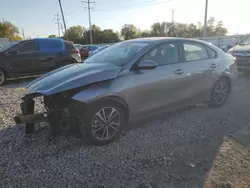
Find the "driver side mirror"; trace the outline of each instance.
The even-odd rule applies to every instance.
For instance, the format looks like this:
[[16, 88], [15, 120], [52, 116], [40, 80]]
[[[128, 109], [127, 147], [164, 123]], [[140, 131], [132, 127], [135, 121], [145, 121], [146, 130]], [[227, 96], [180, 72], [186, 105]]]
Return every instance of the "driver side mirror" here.
[[15, 55], [19, 53], [20, 52], [16, 49], [13, 49], [9, 51], [8, 54]]
[[149, 60], [144, 60], [140, 62], [138, 66], [138, 69], [141, 70], [147, 70], [154, 69], [158, 66], [157, 63], [153, 62], [155, 61]]

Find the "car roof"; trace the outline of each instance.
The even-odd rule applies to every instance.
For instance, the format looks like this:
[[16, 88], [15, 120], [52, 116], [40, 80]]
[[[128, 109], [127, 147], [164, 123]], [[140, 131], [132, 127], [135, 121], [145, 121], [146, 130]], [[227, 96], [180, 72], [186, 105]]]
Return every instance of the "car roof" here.
[[67, 41], [62, 39], [62, 38], [33, 38], [35, 39], [30, 39], [20, 40], [16, 42], [20, 42], [35, 41], [39, 41], [37, 42], [42, 41]]
[[125, 42], [147, 42], [151, 43], [149, 42], [155, 43], [159, 42], [159, 43], [164, 41], [179, 40], [185, 40], [197, 42], [203, 42], [203, 41], [196, 39], [187, 38], [175, 37], [149, 37], [145, 38], [140, 38], [132, 39], [124, 41]]

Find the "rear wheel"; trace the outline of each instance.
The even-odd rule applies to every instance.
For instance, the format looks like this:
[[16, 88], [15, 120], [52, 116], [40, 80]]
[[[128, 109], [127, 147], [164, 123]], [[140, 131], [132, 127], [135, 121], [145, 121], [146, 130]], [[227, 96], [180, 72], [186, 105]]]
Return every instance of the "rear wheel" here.
[[106, 102], [99, 102], [101, 103], [94, 104], [94, 106], [90, 108], [92, 109], [86, 115], [84, 127], [84, 132], [88, 135], [86, 135], [91, 143], [93, 144], [100, 145], [104, 145], [109, 143], [113, 141], [120, 135], [121, 131], [124, 126], [124, 112], [118, 105]]
[[0, 69], [0, 86], [5, 84], [6, 80], [6, 74], [4, 70], [2, 69]]
[[226, 101], [228, 97], [230, 90], [230, 84], [229, 80], [225, 78], [220, 78], [215, 84], [211, 92], [211, 106], [214, 107], [219, 107], [223, 105]]

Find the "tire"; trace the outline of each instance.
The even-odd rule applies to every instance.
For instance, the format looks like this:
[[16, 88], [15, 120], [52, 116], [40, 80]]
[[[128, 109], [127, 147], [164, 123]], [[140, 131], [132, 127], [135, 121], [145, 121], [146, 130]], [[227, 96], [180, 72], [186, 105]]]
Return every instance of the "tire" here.
[[0, 86], [4, 85], [6, 81], [6, 74], [4, 70], [2, 69], [0, 69]]
[[35, 125], [32, 123], [27, 123], [25, 126], [25, 132], [26, 134], [30, 134], [34, 132], [35, 128]]
[[217, 80], [211, 92], [210, 106], [213, 107], [220, 107], [226, 103], [230, 90], [230, 81], [226, 78], [222, 78], [218, 80]]
[[[85, 116], [85, 122], [80, 129], [84, 128], [83, 129], [84, 133], [87, 136], [88, 140], [91, 144], [98, 145], [105, 145], [110, 143], [114, 141], [120, 134], [125, 123], [124, 112], [122, 108], [120, 108], [120, 106], [116, 104], [111, 102], [106, 101], [104, 102], [99, 102], [92, 105], [88, 111]], [[106, 118], [103, 122], [104, 117], [103, 110], [105, 113]], [[107, 119], [110, 118], [110, 120]]]

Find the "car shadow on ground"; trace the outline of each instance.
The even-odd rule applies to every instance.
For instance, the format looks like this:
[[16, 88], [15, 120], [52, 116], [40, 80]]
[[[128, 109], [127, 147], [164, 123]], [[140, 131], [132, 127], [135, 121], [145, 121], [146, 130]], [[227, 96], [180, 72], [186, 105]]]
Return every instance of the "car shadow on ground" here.
[[[197, 133], [191, 131], [177, 137], [174, 137], [170, 134], [166, 136], [166, 142], [158, 144], [162, 153], [152, 158], [145, 159], [138, 159], [134, 162], [141, 164], [145, 174], [150, 180], [151, 186], [155, 188], [166, 187], [190, 187], [194, 188], [202, 187], [208, 175], [214, 164], [215, 159], [224, 142], [227, 137], [238, 141], [242, 140], [242, 132], [248, 140], [246, 133], [246, 127], [242, 128], [235, 132], [235, 129], [225, 131], [225, 127], [223, 126], [217, 129], [212, 129], [203, 127], [205, 135], [192, 135]], [[27, 147], [21, 154], [24, 155], [36, 156], [30, 162], [35, 162], [35, 160], [42, 160], [48, 157], [53, 158], [68, 154], [66, 153], [77, 153], [84, 146], [86, 151], [97, 146], [91, 146], [72, 136], [55, 138], [52, 142], [48, 142], [47, 138], [48, 134], [48, 128], [38, 129], [34, 134], [28, 135], [24, 135], [24, 125], [15, 125], [0, 131], [0, 149], [3, 155], [8, 156], [8, 161], [15, 160], [22, 147]], [[161, 123], [167, 119], [172, 119], [182, 115], [191, 110], [210, 110], [203, 107], [196, 107], [194, 106], [187, 109], [184, 109], [168, 113], [160, 116], [156, 116], [149, 120], [144, 120], [128, 126], [124, 132], [128, 136], [122, 135], [120, 137], [127, 137], [134, 131], [140, 131], [140, 129], [148, 128], [149, 124]], [[132, 147], [130, 153], [127, 154], [128, 158], [136, 158], [136, 152], [139, 152], [134, 144], [135, 148]], [[16, 145], [12, 148], [8, 148], [6, 151], [6, 144], [10, 144], [10, 139], [15, 139]], [[128, 143], [124, 143], [122, 138], [121, 140], [117, 139], [121, 147]], [[113, 143], [107, 147], [112, 149], [112, 145], [118, 145]], [[170, 131], [176, 128], [170, 126]], [[129, 177], [126, 181], [133, 181]], [[166, 159], [160, 157], [166, 155]], [[232, 136], [232, 132], [237, 133]], [[216, 137], [211, 137], [211, 135], [216, 135]], [[242, 143], [247, 140], [243, 139]], [[40, 151], [36, 151], [38, 147]], [[35, 152], [39, 152], [39, 154], [35, 154]], [[190, 134], [188, 138], [185, 137]], [[245, 145], [250, 143], [246, 142]]]
[[5, 85], [1, 86], [0, 85], [0, 89], [3, 88], [21, 88], [25, 87], [31, 82], [35, 79], [39, 77], [31, 77], [29, 78], [23, 78], [11, 80], [7, 80]]

